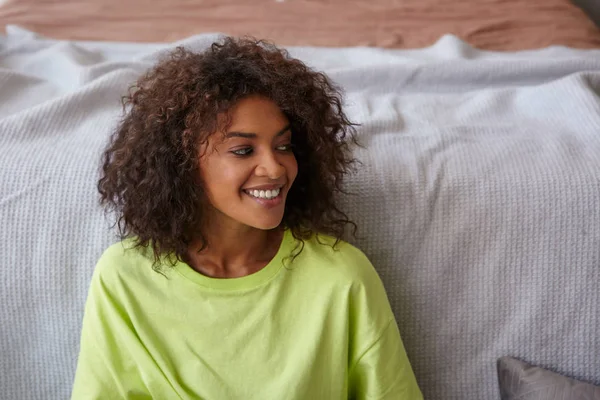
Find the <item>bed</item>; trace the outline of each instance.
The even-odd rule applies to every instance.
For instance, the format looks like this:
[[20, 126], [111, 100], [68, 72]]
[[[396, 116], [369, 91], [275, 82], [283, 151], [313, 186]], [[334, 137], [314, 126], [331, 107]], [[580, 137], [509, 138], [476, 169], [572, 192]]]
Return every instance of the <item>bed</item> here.
[[0, 302], [0, 399], [68, 399], [76, 361], [83, 306], [94, 264], [104, 249], [118, 239], [97, 203], [95, 183], [98, 173], [99, 155], [120, 115], [120, 95], [159, 55], [179, 44], [200, 51], [218, 37], [213, 31], [268, 37], [289, 47], [291, 54], [327, 74], [345, 89], [347, 114], [360, 125], [356, 154], [363, 166], [345, 184], [353, 195], [341, 198], [350, 216], [360, 226], [358, 237], [348, 239], [364, 250], [379, 271], [394, 309], [407, 351], [426, 400], [501, 399], [496, 362], [501, 356], [512, 356], [563, 375], [600, 385], [600, 309], [600, 48], [600, 31], [581, 9], [566, 1], [463, 1], [427, 3], [418, 1], [344, 2], [340, 0], [263, 2], [144, 2], [7, 0], [0, 7], [0, 23], [6, 30], [0, 38]]
[[[304, 46], [373, 46], [395, 48], [417, 48], [430, 45], [446, 34], [453, 34], [480, 49], [499, 50], [518, 50], [560, 45], [581, 48], [595, 48], [600, 46], [600, 32], [583, 11], [568, 0], [525, 1], [521, 0], [375, 0], [182, 0], [162, 1], [72, 0], [67, 2], [58, 0], [3, 0], [4, 4], [0, 7], [0, 25], [15, 24], [47, 36], [59, 39], [143, 42], [170, 42], [201, 33], [219, 32], [235, 35], [249, 34], [262, 38], [268, 38], [285, 45]], [[580, 4], [592, 7], [595, 0], [578, 0]]]

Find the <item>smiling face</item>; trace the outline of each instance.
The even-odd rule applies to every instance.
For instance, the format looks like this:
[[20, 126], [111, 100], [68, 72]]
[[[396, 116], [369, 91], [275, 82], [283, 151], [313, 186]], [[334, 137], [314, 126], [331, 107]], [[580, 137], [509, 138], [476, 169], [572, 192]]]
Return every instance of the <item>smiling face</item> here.
[[264, 97], [252, 96], [241, 100], [230, 110], [231, 122], [223, 138], [220, 132], [213, 134], [205, 145], [201, 146], [200, 164], [201, 178], [210, 203], [214, 210], [209, 214], [211, 223], [217, 222], [235, 228], [247, 227], [266, 230], [278, 227], [283, 219], [286, 197], [299, 169], [291, 147], [291, 133], [289, 121], [276, 104]]

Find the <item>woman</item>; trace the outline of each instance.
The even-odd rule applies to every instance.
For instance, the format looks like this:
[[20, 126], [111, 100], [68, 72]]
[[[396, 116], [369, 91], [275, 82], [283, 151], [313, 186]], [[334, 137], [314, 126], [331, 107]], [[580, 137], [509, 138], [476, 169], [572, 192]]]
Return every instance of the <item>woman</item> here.
[[124, 240], [106, 250], [96, 266], [86, 305], [73, 399], [422, 399], [401, 341], [398, 329], [381, 281], [363, 252], [340, 240], [345, 227], [352, 224], [336, 205], [335, 196], [353, 162], [349, 146], [354, 130], [341, 108], [340, 94], [323, 74], [316, 73], [275, 46], [254, 40], [226, 38], [201, 54], [178, 48], [140, 79], [125, 99], [127, 111], [104, 155], [103, 174], [98, 184], [103, 204], [118, 213], [118, 223]]

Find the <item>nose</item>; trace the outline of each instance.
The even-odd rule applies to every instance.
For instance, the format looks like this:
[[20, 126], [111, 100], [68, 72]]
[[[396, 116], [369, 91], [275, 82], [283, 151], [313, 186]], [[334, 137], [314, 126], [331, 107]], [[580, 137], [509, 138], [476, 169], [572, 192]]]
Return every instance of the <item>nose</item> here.
[[260, 159], [258, 164], [256, 168], [256, 176], [267, 177], [272, 180], [276, 180], [282, 177], [285, 173], [285, 168], [278, 158], [277, 155], [272, 152], [266, 152]]

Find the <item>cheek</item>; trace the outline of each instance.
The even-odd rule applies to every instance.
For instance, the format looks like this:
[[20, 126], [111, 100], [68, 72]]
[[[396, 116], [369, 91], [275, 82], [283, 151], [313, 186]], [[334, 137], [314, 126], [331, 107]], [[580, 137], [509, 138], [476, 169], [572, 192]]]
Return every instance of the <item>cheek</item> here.
[[248, 169], [241, 165], [233, 165], [224, 163], [217, 169], [215, 174], [213, 177], [213, 185], [217, 191], [224, 193], [227, 192], [238, 191], [245, 183], [248, 179], [249, 174]]
[[214, 159], [206, 159], [200, 164], [202, 181], [205, 187], [205, 191], [214, 199], [219, 198], [231, 192], [233, 186], [238, 184], [240, 174], [239, 170], [224, 162]]

